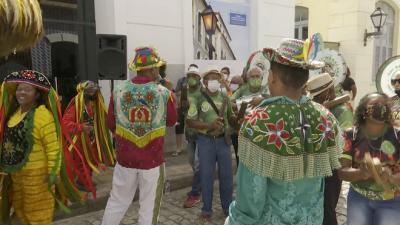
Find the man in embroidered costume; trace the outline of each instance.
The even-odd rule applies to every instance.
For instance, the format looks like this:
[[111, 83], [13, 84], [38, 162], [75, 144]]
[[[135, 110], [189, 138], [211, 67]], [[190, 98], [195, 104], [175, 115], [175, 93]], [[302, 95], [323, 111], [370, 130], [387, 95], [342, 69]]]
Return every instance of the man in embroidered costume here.
[[396, 127], [400, 127], [400, 73], [396, 74], [391, 81], [391, 83], [393, 87], [396, 94], [396, 95], [392, 97], [392, 117], [394, 124]]
[[[198, 153], [197, 141], [197, 133], [194, 129], [187, 127], [187, 122], [185, 129], [185, 134], [187, 142], [187, 148], [188, 152], [189, 162], [192, 167], [193, 173], [192, 187], [191, 191], [187, 194], [187, 198], [184, 204], [184, 208], [191, 208], [196, 204], [200, 202], [201, 185], [200, 178], [200, 173]], [[188, 72], [186, 73], [187, 79], [187, 84], [188, 88], [183, 87], [182, 91], [187, 91], [187, 94], [181, 94], [181, 98], [180, 102], [186, 120], [188, 110], [190, 103], [197, 100], [201, 95], [201, 91], [200, 93], [202, 87], [200, 82], [201, 78], [198, 68], [194, 66], [190, 66]], [[187, 96], [187, 99], [184, 99], [184, 96]]]
[[321, 67], [323, 63], [314, 62], [307, 63], [307, 51], [303, 51], [304, 41], [290, 39], [285, 39], [277, 50], [266, 47], [263, 51], [271, 63], [271, 70], [268, 79], [268, 85], [271, 97], [263, 101], [246, 117], [239, 134], [239, 166], [237, 174], [237, 192], [236, 199], [231, 205], [226, 224], [237, 225], [265, 225], [269, 224], [282, 225], [304, 224], [309, 225], [321, 225], [323, 220], [324, 177], [333, 175], [331, 171], [340, 167], [338, 159], [341, 151], [337, 148], [336, 137], [340, 129], [333, 115], [321, 105], [313, 102], [307, 97], [302, 95], [303, 88], [308, 79], [308, 70]]
[[213, 175], [215, 171], [215, 164], [218, 163], [218, 168], [221, 203], [222, 209], [227, 215], [229, 206], [232, 200], [233, 187], [232, 166], [231, 158], [229, 124], [234, 116], [230, 102], [227, 96], [220, 91], [221, 81], [223, 78], [222, 74], [216, 69], [212, 69], [203, 74], [203, 81], [206, 88], [202, 91], [198, 99], [191, 99], [187, 119], [188, 127], [195, 129], [197, 132], [197, 139], [198, 153], [200, 165], [200, 175], [203, 205], [200, 218], [207, 221], [211, 220], [212, 211], [213, 185], [214, 182]]
[[159, 73], [158, 68], [164, 63], [153, 48], [145, 47], [136, 49], [136, 55], [129, 69], [137, 71], [138, 75], [131, 80], [124, 81], [116, 87], [110, 102], [108, 118], [108, 125], [115, 134], [117, 159], [117, 163], [114, 170], [113, 185], [104, 215], [102, 225], [114, 225], [119, 224], [130, 205], [134, 197], [137, 187], [140, 191], [139, 200], [140, 204], [138, 225], [145, 225], [157, 224], [162, 196], [165, 173], [164, 169], [163, 146], [166, 127], [175, 125], [177, 117], [174, 94], [166, 88], [156, 83]]
[[[334, 83], [334, 79], [327, 73], [323, 73], [314, 77], [308, 81], [307, 86], [311, 98], [316, 102], [323, 105], [330, 110], [338, 121], [341, 129], [344, 131], [352, 127], [353, 123], [353, 115], [351, 107], [347, 104], [350, 99], [351, 98], [347, 95], [341, 98], [336, 98], [335, 93]], [[333, 176], [327, 177], [325, 180], [324, 205], [324, 225], [337, 225], [336, 211], [336, 207], [339, 197], [341, 189], [342, 182], [339, 178], [336, 170], [333, 171]]]
[[[10, 202], [17, 217], [23, 225], [48, 225], [52, 224], [55, 201], [55, 185], [61, 175], [61, 183], [57, 182], [58, 190], [64, 190], [60, 194], [68, 194], [72, 202], [80, 199], [70, 181], [68, 172], [65, 166], [72, 163], [63, 161], [71, 159], [68, 153], [62, 155], [62, 136], [60, 124], [60, 103], [57, 95], [47, 78], [39, 72], [28, 70], [14, 72], [6, 77], [1, 88], [0, 117], [0, 142], [1, 146], [0, 157], [0, 172], [9, 174], [6, 176], [0, 175], [0, 182], [2, 186], [1, 199], [1, 213], [0, 217], [2, 222], [9, 220], [10, 212]], [[61, 201], [56, 199], [60, 206], [64, 207]]]
[[[109, 132], [106, 126], [106, 110], [103, 97], [97, 84], [91, 81], [84, 81], [77, 85], [77, 94], [71, 101], [65, 111], [62, 122], [65, 129], [68, 132], [67, 139], [69, 141], [68, 150], [74, 152], [74, 157], [80, 173], [77, 182], [79, 188], [84, 190], [89, 191], [95, 194], [95, 190], [91, 176], [92, 170], [98, 172], [98, 168], [103, 169], [104, 165], [114, 166], [115, 156]], [[80, 161], [78, 154], [85, 156], [85, 161]], [[86, 167], [83, 166], [80, 162], [86, 164]], [[89, 171], [84, 169], [89, 167]]]

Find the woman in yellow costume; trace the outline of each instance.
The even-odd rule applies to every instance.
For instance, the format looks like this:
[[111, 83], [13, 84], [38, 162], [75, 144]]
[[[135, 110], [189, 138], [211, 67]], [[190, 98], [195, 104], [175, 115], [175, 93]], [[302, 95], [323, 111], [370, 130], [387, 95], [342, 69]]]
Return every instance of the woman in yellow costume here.
[[60, 121], [61, 117], [59, 99], [47, 78], [39, 72], [28, 70], [18, 72], [14, 72], [6, 77], [1, 88], [0, 111], [0, 167], [2, 188], [1, 193], [1, 218], [3, 222], [9, 221], [10, 213], [10, 206], [12, 206], [15, 216], [25, 225], [45, 225], [52, 224], [54, 210], [56, 201], [64, 208], [63, 202], [69, 201], [78, 201], [80, 197], [70, 178], [74, 167], [66, 168], [71, 158], [68, 152], [63, 150], [63, 141]]

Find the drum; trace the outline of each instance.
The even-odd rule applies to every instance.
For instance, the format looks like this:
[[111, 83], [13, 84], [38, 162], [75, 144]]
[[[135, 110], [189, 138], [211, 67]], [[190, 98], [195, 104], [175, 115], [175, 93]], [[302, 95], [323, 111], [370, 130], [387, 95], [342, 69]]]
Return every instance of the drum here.
[[391, 79], [393, 79], [400, 71], [400, 56], [393, 56], [395, 57], [390, 58], [383, 63], [380, 67], [377, 73], [376, 78], [376, 87], [378, 91], [379, 92], [384, 93], [391, 97], [396, 95], [393, 87], [391, 84]]

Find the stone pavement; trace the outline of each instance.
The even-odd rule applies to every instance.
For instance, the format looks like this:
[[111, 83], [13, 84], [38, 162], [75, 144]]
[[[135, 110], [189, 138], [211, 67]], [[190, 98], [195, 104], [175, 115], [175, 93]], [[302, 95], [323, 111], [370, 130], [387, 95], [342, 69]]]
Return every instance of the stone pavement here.
[[[186, 198], [186, 194], [191, 188], [184, 188], [164, 195], [159, 218], [159, 225], [197, 225], [204, 224], [198, 218], [201, 211], [201, 203], [197, 204], [194, 208], [189, 209], [185, 209], [182, 207], [183, 203]], [[105, 210], [99, 210], [101, 211], [94, 212], [55, 222], [54, 225], [100, 225]], [[218, 182], [215, 182], [215, 186], [213, 208], [214, 211], [212, 223], [207, 223], [207, 225], [222, 225], [225, 219], [220, 206], [218, 187]], [[137, 224], [138, 214], [138, 202], [136, 201], [131, 206], [121, 224], [124, 225], [130, 225]]]
[[[200, 225], [204, 224], [198, 218], [201, 207], [201, 203], [190, 209], [183, 209], [182, 204], [186, 197], [186, 193], [191, 189], [185, 188], [169, 193], [164, 196], [159, 219], [159, 225]], [[100, 225], [104, 211], [105, 210], [99, 210], [101, 211], [94, 212], [55, 222], [54, 225]], [[223, 225], [225, 218], [222, 212], [220, 205], [218, 187], [218, 182], [215, 182], [214, 191], [214, 198], [213, 207], [214, 213], [212, 222], [208, 225]], [[342, 190], [337, 209], [337, 213], [339, 225], [346, 225], [346, 198], [349, 186], [347, 182], [343, 184]], [[121, 224], [124, 225], [130, 225], [137, 224], [138, 213], [138, 202], [136, 201], [131, 206]]]

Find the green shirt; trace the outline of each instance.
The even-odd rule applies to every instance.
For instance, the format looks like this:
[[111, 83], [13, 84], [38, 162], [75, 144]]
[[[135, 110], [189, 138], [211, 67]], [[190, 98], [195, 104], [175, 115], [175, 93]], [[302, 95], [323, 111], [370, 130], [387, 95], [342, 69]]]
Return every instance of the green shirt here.
[[252, 95], [256, 94], [267, 95], [267, 92], [268, 90], [266, 86], [261, 86], [260, 90], [257, 92], [251, 92], [250, 87], [248, 83], [243, 84], [238, 90], [236, 90], [230, 98], [232, 100], [236, 100], [243, 97]]
[[[204, 96], [200, 92], [199, 98], [190, 98], [190, 105], [187, 117], [187, 119], [199, 121], [206, 123], [211, 123], [219, 117], [215, 111]], [[231, 104], [229, 100], [225, 94], [219, 92], [216, 95], [210, 96], [212, 100], [219, 110], [221, 110], [223, 104], [224, 98], [226, 101], [226, 106], [224, 112], [224, 117], [225, 129], [229, 128], [228, 122], [228, 118], [230, 118], [233, 114]], [[219, 131], [203, 130], [197, 130], [199, 133], [206, 134], [218, 135], [224, 133], [223, 129]]]
[[353, 113], [349, 107], [345, 104], [340, 104], [332, 109], [331, 111], [332, 113], [338, 121], [339, 123], [340, 128], [344, 131], [353, 126]]
[[[201, 97], [201, 91], [200, 93], [201, 86], [199, 85], [200, 86], [196, 89], [192, 91], [189, 89], [187, 89], [187, 95], [189, 103], [189, 104], [194, 101], [195, 101]], [[187, 140], [190, 141], [194, 141], [196, 138], [196, 130], [187, 126], [187, 123], [185, 123], [185, 135]], [[187, 118], [187, 113], [185, 115]]]

